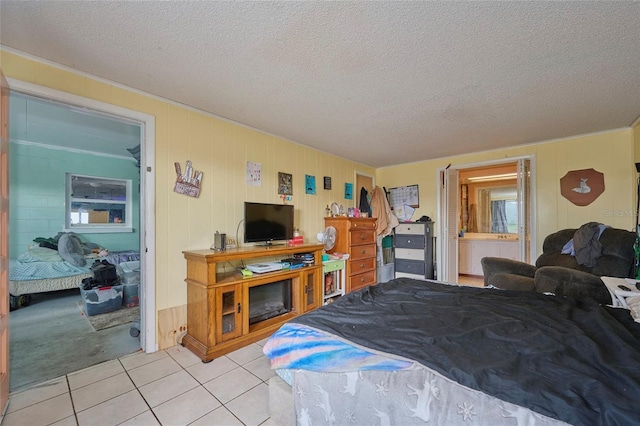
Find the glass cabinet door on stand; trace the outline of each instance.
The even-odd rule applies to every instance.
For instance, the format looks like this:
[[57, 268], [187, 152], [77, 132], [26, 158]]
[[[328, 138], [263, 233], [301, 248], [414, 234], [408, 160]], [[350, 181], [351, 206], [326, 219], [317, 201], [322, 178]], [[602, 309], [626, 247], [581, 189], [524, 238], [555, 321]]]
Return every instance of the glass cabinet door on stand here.
[[304, 311], [307, 312], [318, 307], [319, 307], [319, 298], [320, 292], [318, 288], [316, 288], [316, 282], [315, 277], [317, 272], [315, 270], [305, 274], [304, 278], [303, 289], [303, 301]]
[[218, 320], [216, 330], [216, 341], [220, 342], [235, 338], [242, 335], [242, 290], [242, 286], [238, 285], [230, 285], [216, 289], [216, 303], [215, 303]]

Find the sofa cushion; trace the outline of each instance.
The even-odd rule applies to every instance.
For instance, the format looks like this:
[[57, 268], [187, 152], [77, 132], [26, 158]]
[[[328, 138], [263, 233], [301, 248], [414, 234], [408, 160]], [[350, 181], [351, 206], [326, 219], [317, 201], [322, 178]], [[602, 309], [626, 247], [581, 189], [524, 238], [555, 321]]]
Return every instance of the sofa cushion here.
[[602, 304], [612, 304], [611, 296], [607, 288], [599, 277], [589, 273], [556, 266], [545, 266], [536, 270], [534, 281], [534, 288], [536, 292], [543, 293], [553, 293], [558, 296], [566, 297], [578, 300], [585, 300], [590, 299]]
[[534, 279], [529, 277], [510, 273], [494, 273], [485, 281], [485, 286], [492, 286], [500, 289], [507, 290], [532, 291], [534, 290]]

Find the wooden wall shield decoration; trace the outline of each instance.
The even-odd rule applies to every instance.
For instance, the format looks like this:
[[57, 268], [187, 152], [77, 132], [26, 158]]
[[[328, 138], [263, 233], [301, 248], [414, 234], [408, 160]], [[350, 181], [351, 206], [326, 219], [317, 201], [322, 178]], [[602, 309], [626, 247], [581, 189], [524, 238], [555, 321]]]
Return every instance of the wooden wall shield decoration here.
[[603, 173], [597, 171], [592, 168], [586, 169], [570, 171], [560, 179], [561, 193], [564, 197], [574, 204], [580, 206], [585, 206], [590, 204], [602, 194], [605, 188], [604, 181], [604, 177]]

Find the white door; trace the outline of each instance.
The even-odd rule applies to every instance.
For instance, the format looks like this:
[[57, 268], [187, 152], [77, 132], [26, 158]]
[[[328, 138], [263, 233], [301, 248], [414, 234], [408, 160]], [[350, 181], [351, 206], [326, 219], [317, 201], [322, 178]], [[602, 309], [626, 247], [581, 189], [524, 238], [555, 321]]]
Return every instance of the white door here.
[[8, 401], [9, 393], [9, 294], [8, 286], [9, 248], [8, 230], [9, 226], [8, 214], [9, 210], [9, 174], [8, 170], [9, 158], [8, 108], [9, 90], [7, 82], [0, 68], [0, 411], [0, 422], [4, 413]]
[[444, 227], [443, 231], [444, 239], [443, 262], [442, 260], [443, 270], [443, 274], [439, 275], [438, 280], [456, 283], [458, 279], [458, 228], [459, 220], [458, 216], [459, 208], [458, 192], [459, 180], [459, 174], [457, 169], [445, 169], [443, 192], [444, 198], [443, 203], [446, 208], [446, 216], [443, 221]]
[[531, 262], [531, 200], [531, 180], [530, 159], [519, 159], [517, 166], [517, 191], [518, 213], [518, 236], [520, 259], [521, 261], [529, 263]]

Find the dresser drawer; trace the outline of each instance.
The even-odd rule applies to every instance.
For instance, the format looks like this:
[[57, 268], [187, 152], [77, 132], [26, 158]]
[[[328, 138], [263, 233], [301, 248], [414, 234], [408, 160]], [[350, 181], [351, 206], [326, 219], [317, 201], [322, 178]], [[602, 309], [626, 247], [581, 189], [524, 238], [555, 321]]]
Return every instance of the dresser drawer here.
[[376, 284], [376, 270], [371, 271], [349, 277], [348, 280], [349, 284], [348, 291], [354, 291], [367, 286]]
[[396, 259], [395, 264], [395, 272], [400, 273], [406, 273], [420, 275], [425, 275], [426, 269], [426, 265], [424, 261], [420, 261], [400, 259]]
[[351, 260], [355, 260], [369, 258], [375, 258], [376, 254], [376, 244], [370, 244], [365, 246], [357, 246], [351, 247], [351, 251], [350, 258]]
[[375, 269], [375, 265], [376, 259], [373, 257], [365, 259], [357, 260], [349, 260], [349, 274], [354, 275], [358, 274]]
[[400, 235], [396, 234], [394, 238], [395, 246], [397, 248], [407, 248], [424, 249], [426, 246], [426, 240], [424, 235]]
[[394, 230], [396, 235], [400, 234], [419, 235], [425, 235], [425, 224], [405, 223], [403, 224], [399, 224]]
[[376, 225], [376, 221], [374, 220], [368, 219], [364, 220], [352, 219], [351, 222], [351, 229], [374, 229], [375, 231]]
[[425, 257], [426, 257], [424, 249], [416, 249], [400, 248], [396, 248], [394, 255], [396, 259], [407, 259], [421, 261], [425, 261]]
[[351, 246], [354, 246], [375, 243], [375, 230], [357, 229], [359, 230], [351, 230], [350, 232]]

